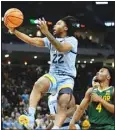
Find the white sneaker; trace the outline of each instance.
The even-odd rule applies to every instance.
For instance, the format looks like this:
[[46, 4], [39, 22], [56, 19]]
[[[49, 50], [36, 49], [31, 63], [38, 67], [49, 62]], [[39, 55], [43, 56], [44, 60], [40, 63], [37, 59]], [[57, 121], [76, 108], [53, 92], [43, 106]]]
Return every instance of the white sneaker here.
[[21, 125], [25, 125], [23, 126], [25, 127], [29, 130], [33, 130], [34, 129], [34, 125], [35, 119], [33, 116], [27, 115], [21, 115], [18, 119], [18, 120]]

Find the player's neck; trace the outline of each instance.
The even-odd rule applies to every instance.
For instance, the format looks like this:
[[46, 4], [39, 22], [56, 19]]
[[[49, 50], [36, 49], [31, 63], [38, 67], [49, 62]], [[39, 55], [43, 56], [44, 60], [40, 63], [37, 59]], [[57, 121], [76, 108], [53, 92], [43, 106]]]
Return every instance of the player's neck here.
[[62, 32], [64, 33], [61, 33], [56, 37], [63, 38], [67, 37], [67, 32]]
[[108, 81], [104, 81], [106, 82], [101, 82], [100, 85], [99, 89], [102, 90], [103, 90], [109, 87], [109, 85]]

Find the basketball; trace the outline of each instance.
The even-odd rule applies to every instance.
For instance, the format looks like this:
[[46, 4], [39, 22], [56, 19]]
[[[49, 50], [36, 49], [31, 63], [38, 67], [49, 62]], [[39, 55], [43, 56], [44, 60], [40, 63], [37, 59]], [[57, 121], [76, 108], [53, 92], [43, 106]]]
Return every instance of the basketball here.
[[12, 27], [12, 28], [19, 27], [22, 23], [24, 18], [23, 14], [19, 9], [15, 8], [10, 8], [12, 9], [9, 9], [5, 12], [4, 17], [4, 22], [5, 26]]

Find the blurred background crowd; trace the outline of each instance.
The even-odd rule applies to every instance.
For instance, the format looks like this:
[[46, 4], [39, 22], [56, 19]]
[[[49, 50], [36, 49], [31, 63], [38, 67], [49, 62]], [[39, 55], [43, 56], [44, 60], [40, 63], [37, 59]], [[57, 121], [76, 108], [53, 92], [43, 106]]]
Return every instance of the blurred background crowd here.
[[[27, 110], [29, 98], [30, 93], [32, 89], [32, 87], [34, 83], [39, 77], [48, 72], [49, 65], [45, 66], [37, 66], [29, 65], [31, 66], [19, 65], [6, 65], [2, 64], [2, 98], [2, 128], [7, 129], [15, 129], [19, 130], [20, 129], [24, 129], [23, 126], [20, 125], [17, 120], [20, 115], [20, 114], [24, 114], [24, 111]], [[92, 87], [91, 86], [92, 79], [95, 74], [99, 68], [100, 66], [95, 65], [93, 66], [89, 64], [90, 65], [83, 66], [79, 65], [77, 69], [78, 73], [76, 79], [75, 78], [74, 95], [76, 100], [76, 104], [79, 104], [84, 96], [84, 94], [88, 87]], [[45, 129], [47, 126], [49, 122], [46, 119], [46, 114], [49, 114], [48, 104], [47, 103], [49, 94], [45, 94], [41, 100], [37, 108], [37, 111], [36, 118], [39, 125], [39, 128]], [[87, 119], [87, 117], [85, 114], [83, 117], [83, 121], [85, 119]]]

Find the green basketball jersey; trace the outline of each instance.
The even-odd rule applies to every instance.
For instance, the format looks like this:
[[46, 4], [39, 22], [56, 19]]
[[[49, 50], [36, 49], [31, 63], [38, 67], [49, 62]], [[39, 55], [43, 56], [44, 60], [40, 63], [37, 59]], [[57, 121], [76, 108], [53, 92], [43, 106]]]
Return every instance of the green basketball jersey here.
[[[107, 124], [114, 125], [114, 118], [113, 114], [108, 111], [103, 107], [101, 103], [91, 102], [90, 103], [88, 109], [89, 120], [91, 124], [92, 123], [99, 125], [97, 124], [101, 125], [102, 124]], [[113, 104], [113, 91], [114, 87], [110, 86], [112, 87], [106, 88], [108, 89], [101, 91], [102, 90], [98, 90], [98, 88], [93, 89], [93, 93], [95, 93], [100, 96], [105, 100], [108, 102]]]

